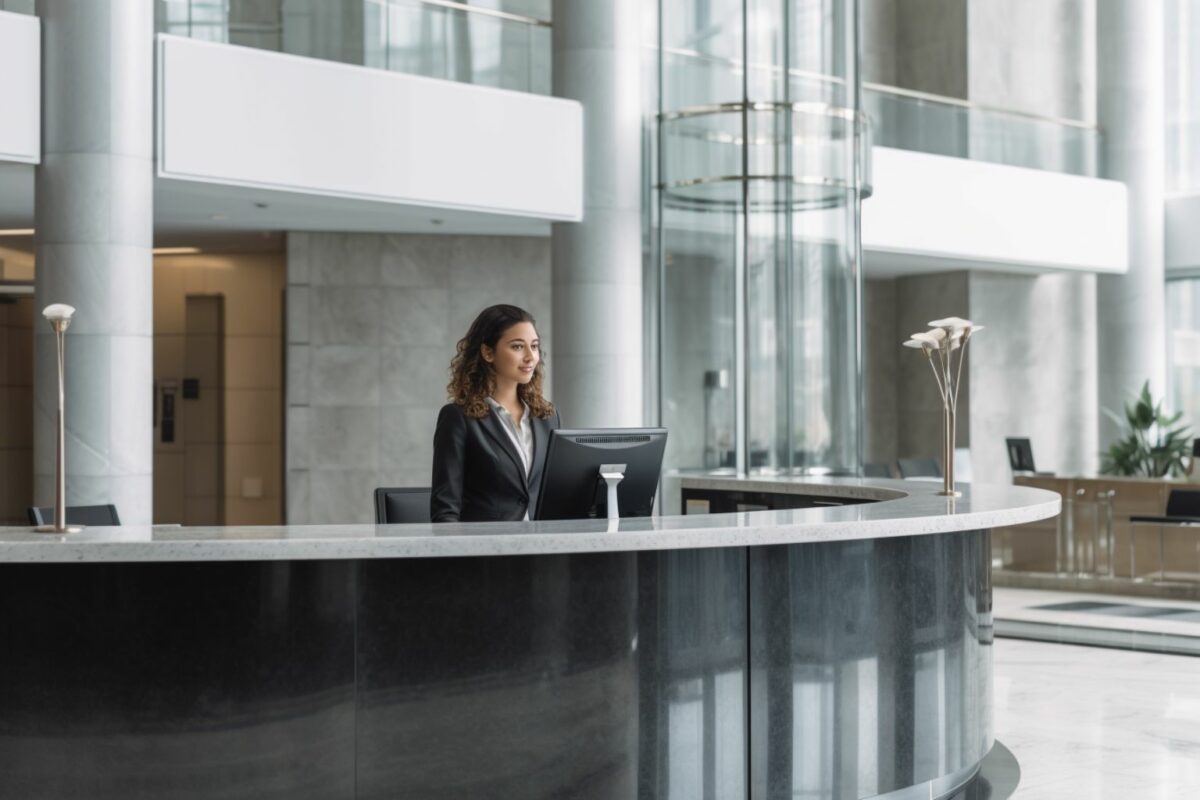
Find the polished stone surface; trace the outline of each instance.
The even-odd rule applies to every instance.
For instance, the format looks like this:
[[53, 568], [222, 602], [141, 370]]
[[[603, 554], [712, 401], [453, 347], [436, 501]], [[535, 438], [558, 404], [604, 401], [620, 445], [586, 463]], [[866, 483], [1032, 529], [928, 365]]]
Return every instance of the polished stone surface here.
[[751, 749], [754, 797], [866, 797], [933, 782], [925, 796], [938, 796], [939, 778], [971, 771], [991, 749], [991, 606], [987, 534], [952, 534], [837, 544], [750, 549], [751, 699], [752, 740], [765, 741], [767, 747]]
[[1200, 602], [1160, 598], [1138, 598], [1070, 592], [1007, 588], [994, 588], [996, 636], [1154, 652], [1200, 655]]
[[[41, 0], [36, 6], [41, 25], [43, 126], [41, 159], [36, 168], [36, 308], [62, 302], [77, 308], [66, 336], [65, 414], [67, 501], [71, 506], [115, 502], [127, 523], [151, 523], [153, 452], [152, 406], [153, 362], [152, 246], [154, 153], [154, 9], [146, 4], [103, 0]], [[51, 505], [55, 495], [58, 399], [56, 343], [52, 329], [39, 316], [34, 329], [33, 473], [35, 505]]]
[[26, 528], [0, 528], [0, 563], [41, 563], [93, 561], [182, 561], [413, 558], [662, 550], [868, 540], [986, 529], [1052, 517], [1059, 512], [1061, 500], [1058, 494], [1021, 486], [964, 486], [961, 498], [938, 497], [936, 484], [870, 479], [786, 479], [742, 481], [710, 478], [696, 481], [696, 489], [728, 486], [875, 501], [840, 506], [706, 515], [670, 516], [622, 520], [615, 528], [602, 520], [544, 522], [384, 525], [337, 525], [189, 528], [138, 526], [94, 528], [66, 536], [39, 535]]
[[1165, 655], [1076, 646], [998, 639], [994, 647], [995, 701], [995, 736], [1010, 748], [1020, 764], [1021, 778], [1013, 800], [1059, 800], [1065, 797], [1092, 800], [1173, 800], [1200, 796], [1200, 660], [1191, 656]]
[[494, 557], [209, 563], [10, 564], [0, 566], [0, 764], [0, 797], [242, 798], [664, 798], [866, 797], [916, 784], [919, 796], [974, 768], [990, 747], [990, 602], [986, 532], [965, 531], [938, 535], [748, 547]]
[[277, 562], [271, 563], [114, 565], [0, 565], [0, 797], [27, 800], [130, 798], [264, 798], [330, 800], [354, 797], [355, 693], [353, 562]]
[[636, 555], [612, 554], [603, 556], [362, 562], [359, 578], [360, 593], [358, 671], [358, 796], [363, 798], [520, 797], [633, 797], [635, 792], [637, 739]]

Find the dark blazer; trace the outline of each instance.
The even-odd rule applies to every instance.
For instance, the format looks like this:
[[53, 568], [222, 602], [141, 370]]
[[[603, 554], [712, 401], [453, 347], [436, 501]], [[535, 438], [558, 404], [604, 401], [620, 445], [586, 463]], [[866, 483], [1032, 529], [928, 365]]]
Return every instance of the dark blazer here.
[[431, 517], [434, 522], [521, 521], [527, 512], [533, 517], [551, 431], [561, 426], [558, 412], [547, 418], [531, 417], [534, 446], [534, 459], [527, 478], [521, 458], [504, 426], [504, 422], [490, 409], [487, 415], [478, 419], [467, 416], [459, 406], [452, 403], [441, 408], [435, 431], [431, 496]]

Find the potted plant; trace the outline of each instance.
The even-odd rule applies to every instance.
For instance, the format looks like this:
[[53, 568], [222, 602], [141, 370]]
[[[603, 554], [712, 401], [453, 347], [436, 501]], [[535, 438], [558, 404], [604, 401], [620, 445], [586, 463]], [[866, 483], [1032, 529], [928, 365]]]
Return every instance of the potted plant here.
[[1187, 426], [1174, 427], [1182, 417], [1182, 411], [1169, 416], [1165, 411], [1162, 402], [1154, 403], [1147, 380], [1134, 403], [1125, 405], [1124, 418], [1105, 408], [1104, 413], [1123, 429], [1123, 437], [1112, 444], [1102, 457], [1101, 473], [1113, 475], [1159, 477], [1181, 475], [1186, 469], [1184, 458], [1189, 454], [1191, 434]]

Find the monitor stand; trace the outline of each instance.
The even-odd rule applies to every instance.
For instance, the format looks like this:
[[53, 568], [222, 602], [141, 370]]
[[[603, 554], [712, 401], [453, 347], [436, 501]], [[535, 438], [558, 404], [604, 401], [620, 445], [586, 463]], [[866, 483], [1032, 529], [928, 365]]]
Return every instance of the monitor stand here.
[[604, 480], [607, 487], [607, 497], [606, 501], [607, 517], [610, 522], [619, 520], [619, 513], [617, 487], [623, 478], [627, 464], [602, 464], [599, 468], [599, 477]]

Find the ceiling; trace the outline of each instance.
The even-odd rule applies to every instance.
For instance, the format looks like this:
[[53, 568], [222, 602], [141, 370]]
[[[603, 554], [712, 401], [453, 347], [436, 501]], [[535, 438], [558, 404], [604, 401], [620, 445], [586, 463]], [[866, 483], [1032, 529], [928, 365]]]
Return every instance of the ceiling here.
[[[185, 244], [197, 236], [224, 233], [274, 231], [331, 230], [355, 232], [549, 236], [550, 222], [539, 219], [322, 195], [293, 193], [255, 188], [161, 178], [154, 178], [155, 241]], [[34, 166], [0, 162], [0, 228], [29, 228], [34, 226]]]
[[[155, 177], [155, 244], [159, 246], [197, 246], [209, 251], [277, 249], [283, 247], [278, 231], [331, 230], [354, 232], [549, 236], [551, 224], [545, 220], [323, 195], [294, 193], [247, 187]], [[931, 255], [868, 250], [863, 253], [864, 275], [871, 279], [966, 269], [1039, 274], [1050, 270], [1044, 265], [1003, 263], [968, 262]], [[0, 229], [34, 227], [34, 166], [0, 162]], [[4, 244], [21, 250], [32, 246], [32, 241], [8, 236]]]

